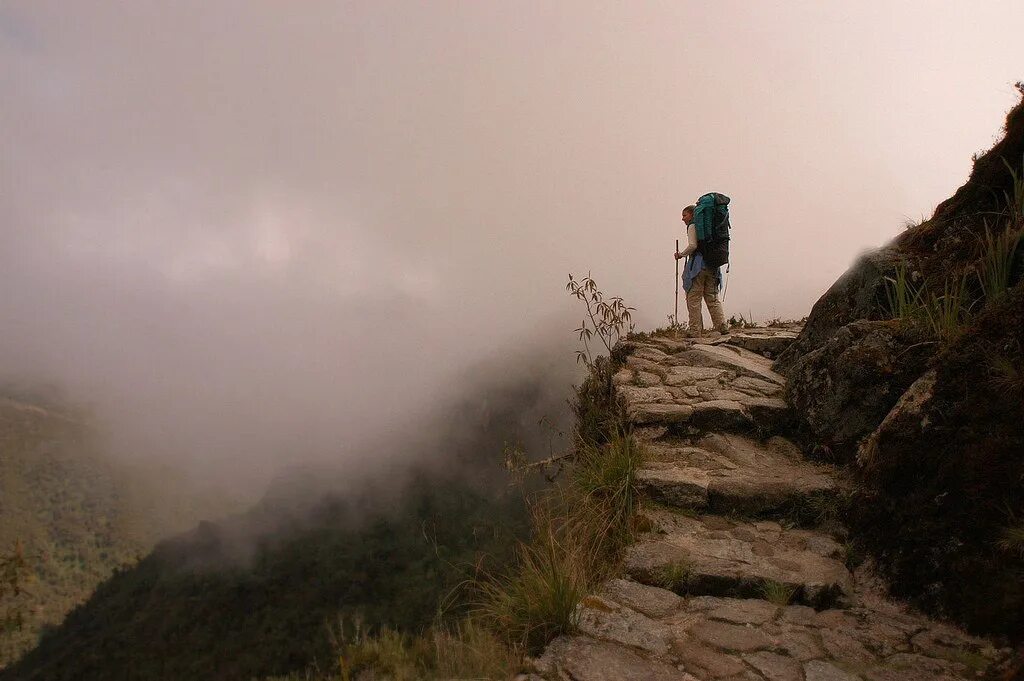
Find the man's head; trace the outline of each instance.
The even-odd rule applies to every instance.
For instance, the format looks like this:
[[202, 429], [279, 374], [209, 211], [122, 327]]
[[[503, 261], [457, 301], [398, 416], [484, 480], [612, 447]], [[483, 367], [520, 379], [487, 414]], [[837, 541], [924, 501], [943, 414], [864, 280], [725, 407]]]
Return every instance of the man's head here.
[[689, 205], [683, 209], [681, 217], [684, 224], [688, 225], [692, 223], [694, 214], [695, 206], [693, 205]]

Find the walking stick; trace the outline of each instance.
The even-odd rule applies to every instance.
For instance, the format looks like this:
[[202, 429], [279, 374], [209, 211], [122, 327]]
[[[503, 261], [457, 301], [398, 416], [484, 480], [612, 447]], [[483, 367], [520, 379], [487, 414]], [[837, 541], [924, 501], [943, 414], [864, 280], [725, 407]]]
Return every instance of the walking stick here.
[[[679, 326], [678, 311], [678, 299], [679, 277], [679, 259], [677, 256], [675, 259], [675, 313], [674, 320], [676, 325]], [[676, 243], [675, 254], [678, 254], [679, 250], [679, 241], [677, 238]]]

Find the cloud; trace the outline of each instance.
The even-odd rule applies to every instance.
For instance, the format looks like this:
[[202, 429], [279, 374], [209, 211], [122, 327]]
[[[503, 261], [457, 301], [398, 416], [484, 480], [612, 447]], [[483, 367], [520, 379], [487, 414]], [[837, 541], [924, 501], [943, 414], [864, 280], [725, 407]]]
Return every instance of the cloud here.
[[576, 315], [561, 290], [566, 273], [591, 271], [603, 287], [638, 307], [641, 327], [662, 323], [670, 309], [678, 208], [706, 189], [732, 195], [736, 236], [727, 310], [760, 317], [802, 315], [859, 250], [891, 237], [904, 215], [925, 213], [966, 175], [968, 155], [986, 143], [1013, 96], [1013, 72], [1023, 57], [1009, 7], [940, 12], [925, 4], [866, 3], [853, 10], [798, 4], [784, 8], [601, 3], [501, 3], [307, 2], [174, 2], [9, 2], [0, 19], [0, 285], [0, 374], [43, 377], [98, 405], [123, 453], [268, 476], [278, 467], [310, 458], [343, 458], [360, 443], [393, 431], [440, 400], [458, 398], [467, 367], [543, 338], [563, 338], [567, 362]]

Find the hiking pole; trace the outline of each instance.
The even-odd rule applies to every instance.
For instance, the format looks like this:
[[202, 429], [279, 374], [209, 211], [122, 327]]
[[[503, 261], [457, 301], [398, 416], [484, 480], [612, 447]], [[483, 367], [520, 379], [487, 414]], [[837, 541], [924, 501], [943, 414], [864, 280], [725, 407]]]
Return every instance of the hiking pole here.
[[675, 258], [675, 311], [674, 322], [677, 326], [679, 325], [678, 312], [678, 299], [679, 277], [679, 259], [677, 255], [679, 252], [679, 241], [677, 238], [674, 256]]

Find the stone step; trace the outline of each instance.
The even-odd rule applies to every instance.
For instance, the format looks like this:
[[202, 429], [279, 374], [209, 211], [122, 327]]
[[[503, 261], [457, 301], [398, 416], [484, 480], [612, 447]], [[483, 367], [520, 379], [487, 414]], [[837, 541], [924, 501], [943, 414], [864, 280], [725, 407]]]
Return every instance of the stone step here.
[[690, 348], [673, 354], [671, 360], [672, 364], [725, 369], [736, 372], [738, 375], [761, 379], [783, 387], [786, 379], [772, 370], [772, 362], [765, 357], [749, 350], [726, 343], [721, 344], [696, 344]]
[[995, 670], [1010, 651], [996, 649], [990, 643], [924, 617], [889, 606], [817, 611], [802, 605], [785, 606], [758, 599], [739, 599], [704, 596], [683, 598], [665, 590], [614, 578], [580, 604], [578, 633], [556, 639], [532, 664], [534, 674], [524, 678], [534, 681], [616, 681], [634, 679], [691, 681], [709, 679], [756, 679], [804, 681], [929, 681], [979, 678], [985, 670]]
[[735, 331], [728, 334], [728, 344], [740, 347], [763, 356], [768, 359], [774, 359], [778, 357], [797, 339], [798, 331], [788, 330], [748, 329], [750, 330]]
[[671, 355], [653, 346], [641, 346], [633, 349], [624, 366], [613, 378], [617, 397], [631, 423], [638, 426], [665, 425], [680, 433], [719, 431], [743, 432], [756, 430], [776, 432], [785, 430], [790, 421], [791, 412], [783, 397], [783, 382], [781, 377], [773, 373], [767, 360], [751, 353], [727, 346], [693, 346]]
[[694, 445], [672, 438], [644, 442], [648, 453], [648, 463], [637, 475], [640, 486], [653, 499], [664, 504], [692, 511], [760, 517], [772, 513], [791, 513], [794, 518], [807, 510], [822, 507], [836, 494], [837, 487], [827, 467], [804, 461], [800, 449], [784, 438], [774, 437], [763, 443], [740, 434], [708, 434]]
[[844, 548], [825, 534], [808, 530], [783, 528], [779, 523], [771, 521], [748, 522], [717, 516], [690, 517], [671, 511], [648, 509], [643, 514], [653, 528], [626, 551], [626, 574], [645, 584], [664, 587], [692, 595], [759, 597], [787, 592], [792, 601], [818, 607], [845, 604], [852, 594], [852, 576], [843, 563]]

